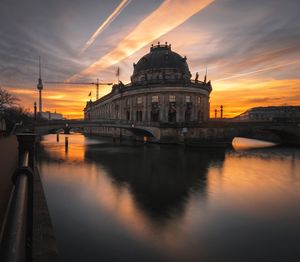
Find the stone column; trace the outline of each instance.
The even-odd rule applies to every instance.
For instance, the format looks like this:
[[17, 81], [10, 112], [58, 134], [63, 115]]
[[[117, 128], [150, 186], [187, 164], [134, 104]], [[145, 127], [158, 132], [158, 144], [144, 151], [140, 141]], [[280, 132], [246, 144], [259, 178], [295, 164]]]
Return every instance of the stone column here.
[[198, 103], [197, 98], [199, 96], [195, 95], [192, 95], [191, 98], [192, 106], [192, 110], [191, 121], [196, 121], [197, 119], [197, 108], [198, 106], [197, 101]]
[[151, 94], [147, 96], [147, 118], [146, 120], [149, 124], [151, 120], [152, 101], [152, 94]]
[[161, 111], [162, 118], [162, 122], [167, 122], [168, 120], [168, 110], [169, 106], [168, 95], [162, 95], [161, 109], [162, 113]]
[[146, 122], [147, 120], [147, 110], [148, 112], [147, 108], [148, 110], [147, 103], [148, 105], [147, 100], [147, 95], [143, 96], [142, 97], [142, 106], [143, 104], [142, 113], [143, 111], [142, 118], [142, 122]]
[[176, 122], [182, 122], [184, 121], [185, 105], [185, 95], [176, 95]]

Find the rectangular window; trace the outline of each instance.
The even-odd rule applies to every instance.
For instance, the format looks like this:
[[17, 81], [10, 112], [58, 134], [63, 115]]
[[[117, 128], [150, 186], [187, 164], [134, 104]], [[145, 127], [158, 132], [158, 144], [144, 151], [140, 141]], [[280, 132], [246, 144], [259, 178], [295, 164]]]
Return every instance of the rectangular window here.
[[169, 102], [176, 102], [176, 96], [174, 95], [170, 95], [169, 98]]
[[190, 103], [191, 101], [191, 97], [190, 96], [186, 96], [186, 103]]
[[137, 104], [142, 104], [142, 97], [137, 97]]
[[201, 96], [197, 97], [197, 103], [200, 104], [201, 104], [201, 97], [199, 97]]
[[159, 101], [159, 97], [157, 96], [152, 96], [152, 102], [158, 102]]

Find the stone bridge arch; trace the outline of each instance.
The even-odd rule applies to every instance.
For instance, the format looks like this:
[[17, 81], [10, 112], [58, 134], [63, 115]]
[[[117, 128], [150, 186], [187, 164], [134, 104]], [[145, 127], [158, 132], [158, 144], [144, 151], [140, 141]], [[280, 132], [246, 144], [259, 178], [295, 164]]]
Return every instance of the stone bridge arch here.
[[107, 127], [118, 128], [130, 131], [132, 133], [136, 136], [141, 137], [145, 137], [145, 136], [151, 139], [151, 140], [158, 141], [160, 140], [160, 129], [156, 127], [143, 126], [131, 124], [123, 125], [116, 125], [108, 124], [104, 124], [100, 126], [103, 127]]
[[136, 126], [132, 126], [128, 128], [124, 128], [130, 131], [136, 135], [140, 135], [149, 137], [154, 139], [158, 141], [159, 139], [160, 141], [160, 129], [155, 127], [146, 127], [140, 126], [134, 127]]
[[267, 141], [271, 142], [280, 143], [281, 141], [280, 137], [275, 133], [271, 130], [260, 128], [255, 127], [253, 128], [240, 129], [237, 134], [237, 136], [242, 137], [253, 139], [255, 139]]
[[257, 125], [256, 127], [255, 125], [251, 127], [241, 127], [237, 128], [233, 131], [234, 136], [246, 137], [246, 138], [262, 140], [272, 142], [288, 145], [291, 144], [300, 144], [300, 126], [275, 126], [261, 126]]

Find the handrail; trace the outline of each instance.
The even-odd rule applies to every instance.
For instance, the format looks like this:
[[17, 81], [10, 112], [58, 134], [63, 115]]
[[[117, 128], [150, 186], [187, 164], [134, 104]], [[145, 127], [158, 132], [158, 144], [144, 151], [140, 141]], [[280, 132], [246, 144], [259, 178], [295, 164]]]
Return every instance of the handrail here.
[[20, 156], [19, 163], [19, 167], [29, 167], [29, 153], [30, 152], [26, 151]]
[[29, 165], [29, 151], [24, 151], [19, 157], [19, 168], [14, 172], [13, 179], [14, 187], [12, 200], [8, 208], [7, 223], [5, 226], [1, 247], [1, 261], [8, 262], [26, 262], [32, 261], [32, 252], [31, 248], [32, 238], [32, 211], [33, 177], [33, 173]]

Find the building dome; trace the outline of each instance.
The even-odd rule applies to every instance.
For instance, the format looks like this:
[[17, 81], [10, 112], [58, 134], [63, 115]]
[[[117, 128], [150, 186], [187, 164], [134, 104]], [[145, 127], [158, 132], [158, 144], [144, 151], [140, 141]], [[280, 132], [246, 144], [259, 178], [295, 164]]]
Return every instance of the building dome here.
[[139, 60], [137, 64], [134, 64], [134, 71], [131, 79], [133, 84], [146, 84], [158, 82], [164, 82], [185, 81], [189, 81], [191, 77], [191, 74], [189, 70], [188, 65], [186, 61], [186, 57], [183, 57], [176, 53], [171, 50], [171, 46], [166, 43], [162, 46], [159, 42], [158, 45], [150, 47], [150, 53], [146, 54]]

